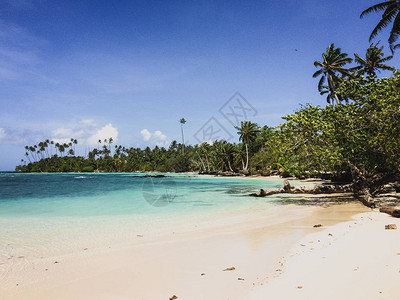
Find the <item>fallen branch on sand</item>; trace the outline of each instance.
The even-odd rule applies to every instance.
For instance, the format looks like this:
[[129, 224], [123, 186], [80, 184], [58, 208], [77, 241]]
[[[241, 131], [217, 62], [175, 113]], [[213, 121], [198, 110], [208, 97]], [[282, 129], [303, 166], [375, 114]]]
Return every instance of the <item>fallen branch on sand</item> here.
[[387, 207], [381, 207], [379, 211], [383, 213], [386, 213], [394, 217], [399, 218], [400, 218], [400, 210], [399, 208]]
[[354, 193], [357, 198], [365, 205], [369, 207], [375, 207], [375, 204], [372, 199], [368, 194], [364, 195], [359, 195], [355, 193], [355, 189], [353, 184], [340, 185], [332, 184], [328, 184], [312, 186], [307, 186], [295, 187], [290, 184], [288, 180], [285, 180], [283, 188], [278, 188], [266, 190], [262, 189], [255, 193], [250, 194], [250, 196], [259, 197], [263, 197], [272, 195], [285, 193], [290, 194], [322, 194], [345, 193]]
[[262, 189], [256, 193], [249, 194], [251, 195], [249, 196], [262, 197], [277, 194], [283, 193], [296, 194], [323, 194], [342, 193], [346, 193], [353, 192], [353, 187], [351, 184], [343, 185], [333, 185], [335, 184], [327, 185], [321, 185], [306, 187], [308, 186], [295, 187], [290, 184], [288, 180], [285, 180], [283, 188], [279, 188], [266, 190]]

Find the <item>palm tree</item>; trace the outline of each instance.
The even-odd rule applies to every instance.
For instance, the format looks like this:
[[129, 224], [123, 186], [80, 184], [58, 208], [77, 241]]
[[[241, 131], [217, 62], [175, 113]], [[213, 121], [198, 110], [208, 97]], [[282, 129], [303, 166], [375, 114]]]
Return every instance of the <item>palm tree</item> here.
[[232, 165], [231, 167], [231, 162], [235, 153], [235, 146], [232, 144], [225, 141], [223, 141], [222, 146], [222, 153], [221, 153], [223, 158], [227, 163], [228, 167], [231, 172], [233, 172]]
[[244, 161], [246, 157], [246, 152], [244, 146], [243, 148], [243, 143], [239, 143], [235, 149], [234, 158], [237, 164], [241, 163], [243, 170], [245, 167]]
[[366, 15], [375, 12], [383, 11], [381, 19], [371, 33], [369, 40], [371, 41], [377, 34], [385, 28], [391, 23], [393, 22], [392, 28], [389, 37], [388, 42], [393, 53], [395, 46], [394, 44], [397, 39], [400, 33], [400, 0], [392, 0], [390, 1], [385, 1], [381, 3], [376, 4], [368, 8], [361, 13], [360, 18], [362, 18]]
[[182, 142], [183, 147], [182, 149], [183, 155], [184, 153], [184, 146], [185, 148], [184, 135], [183, 126], [186, 122], [187, 121], [183, 118], [181, 118], [180, 121], [181, 126]]
[[240, 140], [245, 144], [246, 154], [246, 164], [244, 170], [247, 170], [248, 168], [249, 155], [248, 150], [248, 144], [252, 142], [256, 139], [258, 133], [260, 132], [258, 124], [250, 122], [251, 121], [241, 121], [241, 125], [240, 127], [236, 126], [234, 127], [238, 130], [237, 134], [239, 135], [239, 140]]
[[204, 153], [206, 159], [208, 172], [210, 171], [210, 165], [209, 161], [208, 156], [207, 154], [210, 148], [210, 146], [207, 142], [203, 142], [200, 146], [200, 150]]
[[[320, 80], [318, 84], [318, 89], [321, 95], [328, 93], [327, 102], [334, 104], [335, 100], [337, 104], [341, 104], [341, 97], [335, 94], [335, 90], [342, 79], [337, 75], [346, 76], [350, 76], [350, 71], [342, 67], [347, 64], [352, 62], [352, 58], [349, 58], [347, 53], [342, 53], [340, 48], [335, 48], [334, 43], [332, 43], [327, 49], [326, 53], [322, 53], [323, 61], [315, 61], [314, 64], [315, 67], [320, 67], [320, 69], [313, 74], [314, 79], [315, 78], [322, 75]], [[324, 85], [326, 81], [327, 85]]]
[[383, 49], [384, 45], [378, 48], [379, 41], [375, 46], [372, 42], [368, 48], [366, 53], [366, 57], [365, 59], [361, 57], [356, 53], [354, 53], [355, 57], [355, 62], [360, 65], [350, 69], [358, 75], [362, 75], [366, 73], [369, 75], [376, 75], [376, 71], [380, 71], [378, 69], [395, 71], [395, 68], [384, 64], [387, 61], [393, 58], [393, 55], [388, 56], [384, 57]]

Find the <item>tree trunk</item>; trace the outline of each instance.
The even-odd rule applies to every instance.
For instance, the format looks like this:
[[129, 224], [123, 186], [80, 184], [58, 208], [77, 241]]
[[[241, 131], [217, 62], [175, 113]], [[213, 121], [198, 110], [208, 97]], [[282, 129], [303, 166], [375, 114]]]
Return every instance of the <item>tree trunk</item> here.
[[210, 165], [207, 154], [206, 152], [205, 154], [207, 165], [208, 170], [206, 171], [210, 172]]
[[233, 172], [233, 170], [230, 163], [229, 158], [228, 161], [228, 166], [230, 171]]
[[183, 124], [181, 124], [181, 128], [182, 140], [182, 146], [183, 146], [182, 150], [182, 154], [184, 154], [184, 150], [185, 146], [184, 139]]
[[248, 168], [248, 163], [249, 159], [248, 148], [247, 143], [245, 143], [246, 153], [246, 165], [244, 170], [247, 170]]
[[204, 170], [204, 172], [206, 172], [206, 168], [204, 163], [199, 153], [196, 151], [197, 155], [198, 155]]

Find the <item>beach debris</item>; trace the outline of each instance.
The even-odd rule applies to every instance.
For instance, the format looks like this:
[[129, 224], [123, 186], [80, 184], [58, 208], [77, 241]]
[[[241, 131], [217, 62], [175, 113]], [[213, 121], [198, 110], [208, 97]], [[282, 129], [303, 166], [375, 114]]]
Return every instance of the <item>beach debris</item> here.
[[310, 241], [309, 243], [314, 243], [314, 241]]
[[400, 210], [399, 208], [387, 207], [381, 207], [379, 211], [383, 213], [386, 213], [394, 217], [399, 218], [400, 218]]
[[173, 295], [173, 296], [168, 299], [170, 300], [174, 300], [179, 298], [175, 295]]
[[300, 244], [300, 246], [307, 246], [304, 244]]
[[229, 267], [231, 268], [227, 268], [222, 271], [231, 271], [235, 270], [235, 267]]
[[303, 286], [299, 286], [296, 288], [301, 289], [303, 288]]
[[45, 271], [48, 271], [48, 269], [45, 269]]
[[137, 235], [137, 237], [143, 237], [143, 235]]
[[88, 250], [88, 248], [84, 248], [83, 250]]
[[327, 235], [333, 237], [333, 234], [330, 233]]
[[244, 281], [244, 279], [239, 277], [238, 280]]
[[321, 227], [324, 225], [320, 224], [317, 224], [312, 227], [316, 228]]
[[56, 261], [55, 260], [54, 264], [58, 264], [60, 262]]
[[397, 225], [395, 224], [387, 224], [389, 225], [385, 225], [385, 229], [388, 230], [396, 230], [397, 229]]
[[201, 273], [201, 276], [207, 275], [205, 273]]
[[20, 258], [18, 259], [23, 258], [24, 258], [24, 256], [19, 256], [16, 258]]

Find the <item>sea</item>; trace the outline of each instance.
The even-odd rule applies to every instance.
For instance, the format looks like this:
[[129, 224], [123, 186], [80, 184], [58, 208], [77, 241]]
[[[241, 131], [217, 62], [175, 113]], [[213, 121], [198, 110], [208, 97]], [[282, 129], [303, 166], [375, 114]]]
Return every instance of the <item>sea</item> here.
[[283, 204], [290, 200], [290, 196], [280, 195], [262, 198], [252, 197], [248, 195], [262, 189], [283, 187], [283, 180], [276, 178], [220, 177], [193, 174], [145, 173], [72, 173], [50, 174], [0, 173], [0, 268], [6, 266], [19, 258], [32, 259], [61, 255], [94, 248], [108, 248], [132, 244], [139, 238], [152, 238], [211, 228], [222, 225], [239, 223], [251, 217], [265, 218], [267, 211], [271, 217], [280, 211]]

